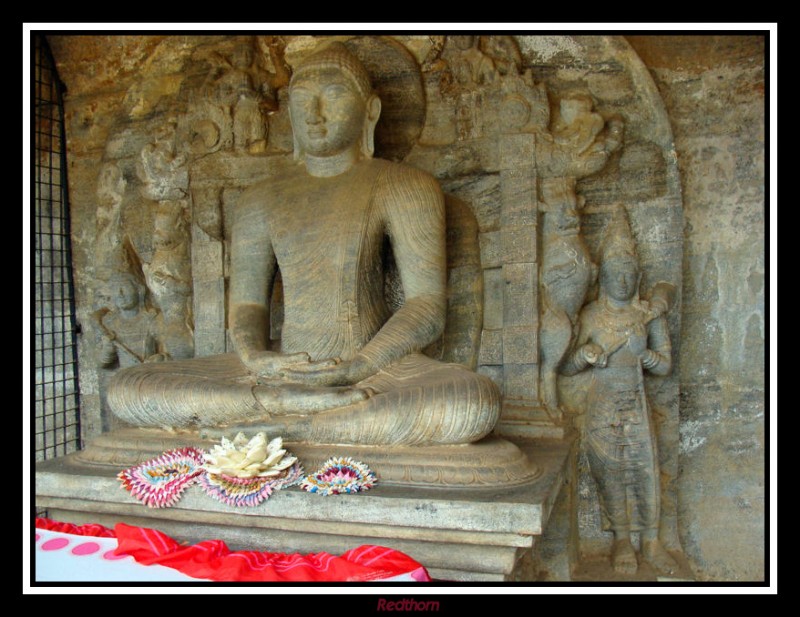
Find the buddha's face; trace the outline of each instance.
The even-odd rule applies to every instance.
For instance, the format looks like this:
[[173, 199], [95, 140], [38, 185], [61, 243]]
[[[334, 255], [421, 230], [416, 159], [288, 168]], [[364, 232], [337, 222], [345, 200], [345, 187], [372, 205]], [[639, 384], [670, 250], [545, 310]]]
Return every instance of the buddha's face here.
[[358, 144], [365, 124], [366, 104], [355, 84], [341, 71], [333, 67], [311, 69], [297, 76], [291, 87], [289, 108], [294, 136], [302, 152], [317, 157], [333, 156], [347, 150]]
[[601, 283], [607, 295], [614, 300], [621, 302], [630, 301], [636, 293], [637, 289], [639, 274], [638, 267], [635, 261], [631, 259], [622, 258], [612, 260], [603, 264], [601, 271]]

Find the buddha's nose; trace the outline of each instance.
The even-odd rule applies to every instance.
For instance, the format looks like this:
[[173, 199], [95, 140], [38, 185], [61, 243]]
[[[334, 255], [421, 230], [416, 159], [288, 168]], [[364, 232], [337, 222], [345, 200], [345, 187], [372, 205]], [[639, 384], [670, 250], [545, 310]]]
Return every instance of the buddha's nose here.
[[315, 97], [310, 100], [306, 109], [306, 122], [309, 124], [318, 124], [322, 122], [321, 106], [319, 98]]

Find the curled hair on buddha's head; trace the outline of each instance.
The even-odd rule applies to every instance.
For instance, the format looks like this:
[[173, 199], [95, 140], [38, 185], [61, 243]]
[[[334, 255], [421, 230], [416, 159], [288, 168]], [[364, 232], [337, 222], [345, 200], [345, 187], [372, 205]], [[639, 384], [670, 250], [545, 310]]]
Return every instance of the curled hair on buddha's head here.
[[324, 68], [334, 68], [339, 70], [351, 80], [362, 97], [366, 102], [373, 93], [370, 77], [363, 64], [356, 55], [352, 52], [342, 43], [338, 41], [334, 41], [317, 49], [300, 63], [294, 71], [290, 83], [290, 89], [297, 78], [308, 70]]
[[[299, 77], [309, 71], [330, 68], [340, 71], [344, 76], [348, 78], [362, 98], [366, 107], [366, 113], [365, 124], [361, 139], [360, 150], [362, 158], [368, 159], [373, 157], [375, 148], [374, 143], [374, 132], [381, 109], [381, 103], [373, 89], [370, 76], [363, 63], [346, 45], [339, 41], [335, 41], [320, 46], [307, 57], [300, 62], [293, 72], [289, 85], [290, 97], [292, 88]], [[302, 152], [295, 137], [294, 142], [294, 159], [301, 159]]]

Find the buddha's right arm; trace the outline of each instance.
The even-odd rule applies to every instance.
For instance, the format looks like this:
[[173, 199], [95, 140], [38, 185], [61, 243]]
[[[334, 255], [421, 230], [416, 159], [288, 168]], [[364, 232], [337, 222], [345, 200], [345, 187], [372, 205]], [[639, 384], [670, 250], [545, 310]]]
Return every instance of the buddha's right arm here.
[[269, 314], [267, 307], [259, 304], [246, 304], [240, 303], [233, 306], [231, 321], [231, 334], [237, 354], [248, 369], [255, 374], [262, 376], [272, 376], [277, 377], [280, 370], [290, 365], [307, 362], [310, 358], [306, 353], [285, 354], [268, 350]]
[[267, 351], [267, 334], [269, 326], [269, 312], [265, 305], [251, 303], [239, 303], [232, 306], [230, 330], [232, 339], [237, 353], [243, 362], [247, 363]]
[[266, 209], [262, 194], [252, 191], [244, 195], [235, 210], [231, 236], [230, 319], [229, 326], [236, 353], [249, 370], [259, 375], [274, 376], [284, 365], [307, 361], [308, 356], [304, 354], [285, 355], [268, 350], [270, 324], [269, 303], [276, 266], [276, 261], [270, 238]]

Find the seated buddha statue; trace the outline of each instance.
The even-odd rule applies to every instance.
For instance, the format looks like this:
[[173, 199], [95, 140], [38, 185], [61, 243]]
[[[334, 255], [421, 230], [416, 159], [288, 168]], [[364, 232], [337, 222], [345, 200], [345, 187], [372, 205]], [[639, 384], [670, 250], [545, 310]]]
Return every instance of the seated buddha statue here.
[[[500, 414], [501, 396], [494, 382], [459, 365], [439, 362], [421, 352], [443, 334], [446, 310], [445, 202], [437, 182], [426, 173], [408, 166], [374, 158], [374, 130], [382, 109], [363, 64], [342, 43], [334, 43], [308, 57], [294, 72], [289, 87], [289, 109], [297, 164], [288, 172], [250, 187], [236, 205], [231, 232], [229, 326], [236, 353], [137, 366], [120, 370], [109, 385], [108, 401], [114, 415], [139, 427], [193, 428], [258, 425], [290, 441], [321, 444], [410, 445], [463, 444], [478, 441], [492, 430]], [[404, 304], [392, 312], [384, 296], [385, 246], [390, 245], [404, 294]], [[280, 341], [270, 341], [270, 306], [278, 269], [283, 285], [283, 321]]]

